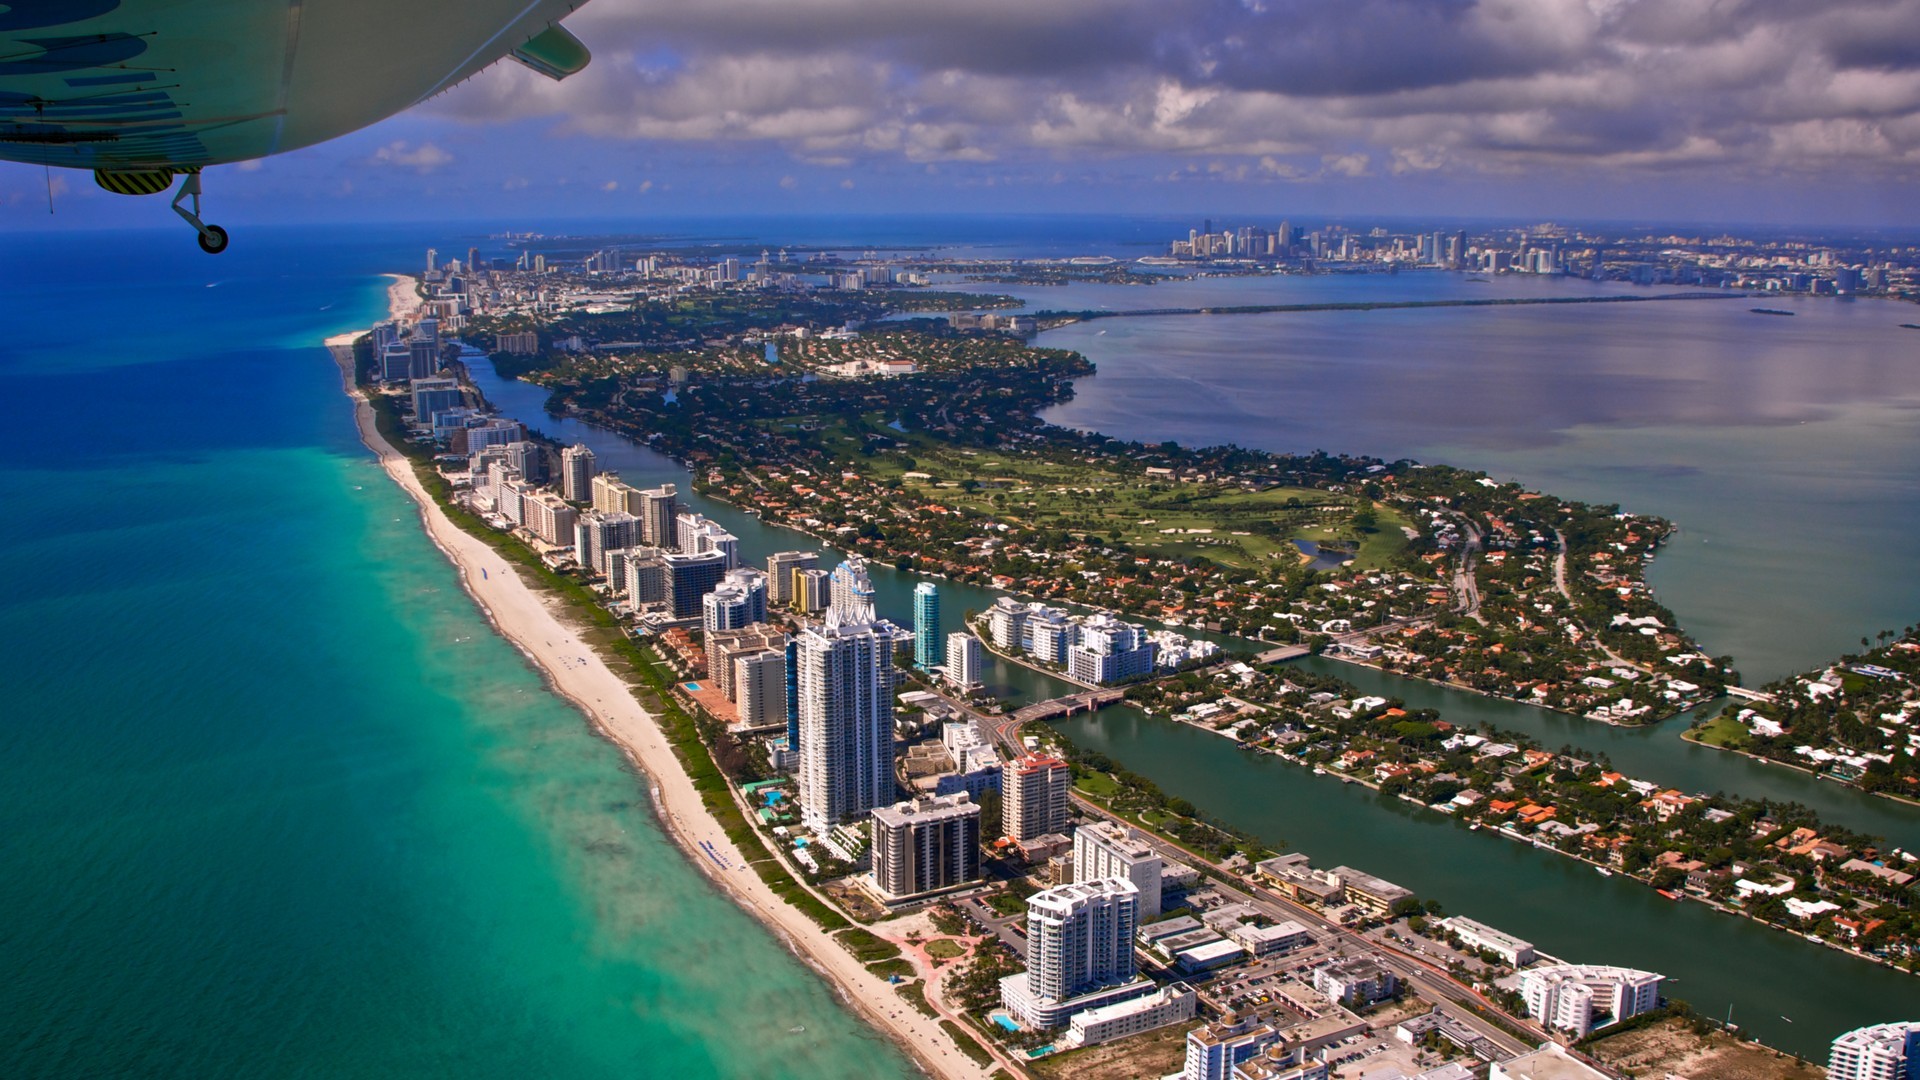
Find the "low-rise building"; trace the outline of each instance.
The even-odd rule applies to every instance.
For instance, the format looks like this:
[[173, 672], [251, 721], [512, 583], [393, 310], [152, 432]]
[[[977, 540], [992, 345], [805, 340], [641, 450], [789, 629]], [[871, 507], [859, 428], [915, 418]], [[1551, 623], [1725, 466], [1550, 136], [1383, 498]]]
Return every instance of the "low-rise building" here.
[[1441, 925], [1454, 934], [1468, 948], [1492, 952], [1508, 965], [1518, 968], [1532, 963], [1536, 958], [1534, 946], [1528, 942], [1474, 920], [1462, 917], [1454, 917], [1442, 921]]
[[1196, 1015], [1198, 996], [1193, 988], [1184, 983], [1174, 982], [1152, 993], [1129, 1000], [1085, 1010], [1072, 1017], [1063, 1045], [1074, 1047], [1092, 1046], [1142, 1033], [1172, 1024], [1191, 1020]]
[[1351, 1008], [1361, 1008], [1392, 997], [1399, 988], [1397, 976], [1376, 961], [1365, 957], [1355, 957], [1335, 961], [1315, 970], [1313, 977], [1313, 987], [1331, 1000]]
[[1350, 867], [1340, 866], [1329, 872], [1337, 879], [1343, 890], [1345, 899], [1377, 917], [1388, 917], [1394, 904], [1414, 896], [1412, 891], [1365, 872]]

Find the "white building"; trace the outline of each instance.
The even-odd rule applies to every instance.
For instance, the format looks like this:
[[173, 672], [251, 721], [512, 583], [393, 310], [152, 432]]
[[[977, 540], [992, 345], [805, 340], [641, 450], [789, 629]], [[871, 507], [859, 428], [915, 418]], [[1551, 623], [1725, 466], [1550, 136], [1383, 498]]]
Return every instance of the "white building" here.
[[1154, 667], [1155, 645], [1147, 640], [1143, 627], [1124, 622], [1110, 615], [1102, 614], [1079, 621], [1077, 642], [1068, 648], [1066, 659], [1069, 676], [1084, 683], [1107, 684], [1150, 675]]
[[871, 604], [831, 608], [823, 625], [805, 628], [796, 637], [795, 659], [798, 700], [799, 753], [798, 798], [803, 822], [818, 832], [893, 802], [894, 698], [897, 678], [892, 658], [895, 644], [905, 633], [874, 615]]
[[1185, 983], [1173, 982], [1146, 996], [1082, 1011], [1071, 1017], [1068, 1034], [1062, 1042], [1063, 1047], [1091, 1046], [1128, 1037], [1192, 1019], [1197, 1011], [1197, 993]]
[[980, 807], [964, 793], [940, 797], [922, 798], [872, 810], [872, 877], [877, 893], [891, 903], [956, 888], [980, 880]]
[[1008, 597], [1000, 597], [988, 613], [989, 631], [995, 646], [1000, 649], [1009, 651], [1021, 648], [1023, 644], [1027, 614], [1027, 606]]
[[[1071, 780], [1070, 768], [1065, 761], [1051, 755], [1029, 754], [1002, 764], [1001, 789], [1003, 797], [1002, 832], [1017, 843], [1024, 843], [1048, 834], [1065, 833], [1067, 826]], [[1075, 880], [1083, 879], [1077, 873]]]
[[953, 686], [963, 691], [979, 688], [982, 684], [982, 646], [978, 638], [967, 632], [955, 632], [947, 636], [945, 678]]
[[1531, 1016], [1550, 1029], [1569, 1031], [1582, 1038], [1596, 1029], [1658, 1007], [1661, 975], [1640, 970], [1598, 965], [1557, 965], [1523, 972], [1520, 988]]
[[1827, 1075], [1830, 1080], [1913, 1080], [1920, 1075], [1920, 1022], [1881, 1024], [1852, 1030], [1836, 1038], [1832, 1045]]
[[1518, 968], [1533, 963], [1536, 958], [1535, 948], [1531, 943], [1471, 919], [1460, 917], [1441, 920], [1441, 925], [1454, 934], [1469, 948], [1487, 950], [1497, 955], [1508, 965]]
[[563, 497], [572, 502], [585, 502], [591, 498], [591, 482], [596, 470], [596, 458], [592, 450], [580, 443], [562, 450], [561, 484]]
[[1162, 856], [1137, 831], [1117, 823], [1100, 822], [1080, 827], [1074, 834], [1074, 882], [1088, 882], [1113, 878], [1125, 878], [1137, 889], [1139, 918], [1151, 921], [1161, 913]]
[[1279, 1041], [1279, 1033], [1269, 1024], [1254, 1024], [1230, 1013], [1219, 1022], [1194, 1029], [1187, 1033], [1185, 1062], [1181, 1080], [1229, 1080], [1236, 1065], [1251, 1059]]
[[1315, 970], [1313, 974], [1313, 987], [1327, 997], [1351, 1008], [1360, 1008], [1391, 997], [1398, 989], [1398, 976], [1374, 960], [1364, 957], [1355, 957], [1334, 961]]
[[1145, 995], [1153, 990], [1153, 982], [1137, 977], [1132, 941], [1138, 913], [1138, 890], [1123, 877], [1057, 886], [1028, 897], [1027, 971], [1006, 977], [1001, 983], [1003, 1004], [1018, 1022], [1033, 1028], [1056, 1028], [1079, 1012]]

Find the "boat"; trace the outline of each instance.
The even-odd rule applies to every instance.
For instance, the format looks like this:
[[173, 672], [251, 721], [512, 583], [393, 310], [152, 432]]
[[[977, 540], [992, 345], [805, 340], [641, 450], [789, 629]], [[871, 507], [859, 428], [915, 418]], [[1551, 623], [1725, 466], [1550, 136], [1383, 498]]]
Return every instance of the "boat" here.
[[1314, 766], [1312, 771], [1314, 776], [1325, 775], [1325, 769], [1319, 766]]
[[1612, 877], [1612, 871], [1604, 867], [1595, 867], [1596, 871], [1603, 877]]
[[1661, 895], [1675, 902], [1680, 902], [1684, 899], [1682, 895], [1673, 891], [1661, 889], [1656, 891]]
[[1796, 312], [1786, 310], [1757, 307], [1749, 309], [1753, 313], [1766, 315], [1792, 317], [1797, 316]]
[[1478, 831], [1481, 827], [1481, 823], [1476, 821], [1470, 824], [1469, 829], [1471, 831]]

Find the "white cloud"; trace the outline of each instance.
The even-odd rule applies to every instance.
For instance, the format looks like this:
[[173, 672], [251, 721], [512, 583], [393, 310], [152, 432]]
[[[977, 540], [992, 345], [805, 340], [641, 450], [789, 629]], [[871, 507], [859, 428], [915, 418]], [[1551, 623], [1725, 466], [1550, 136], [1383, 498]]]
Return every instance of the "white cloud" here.
[[397, 140], [377, 149], [369, 160], [369, 164], [409, 169], [424, 175], [435, 171], [452, 163], [455, 159], [450, 153], [430, 142], [414, 146], [403, 140]]

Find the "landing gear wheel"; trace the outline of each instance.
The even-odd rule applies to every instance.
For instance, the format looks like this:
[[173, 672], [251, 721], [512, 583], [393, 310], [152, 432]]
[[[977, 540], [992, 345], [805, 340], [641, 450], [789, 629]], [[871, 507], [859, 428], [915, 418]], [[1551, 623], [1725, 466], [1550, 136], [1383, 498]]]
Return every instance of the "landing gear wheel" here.
[[198, 234], [198, 243], [202, 250], [209, 254], [218, 254], [223, 252], [227, 249], [229, 242], [228, 232], [218, 225], [207, 225], [204, 231]]

